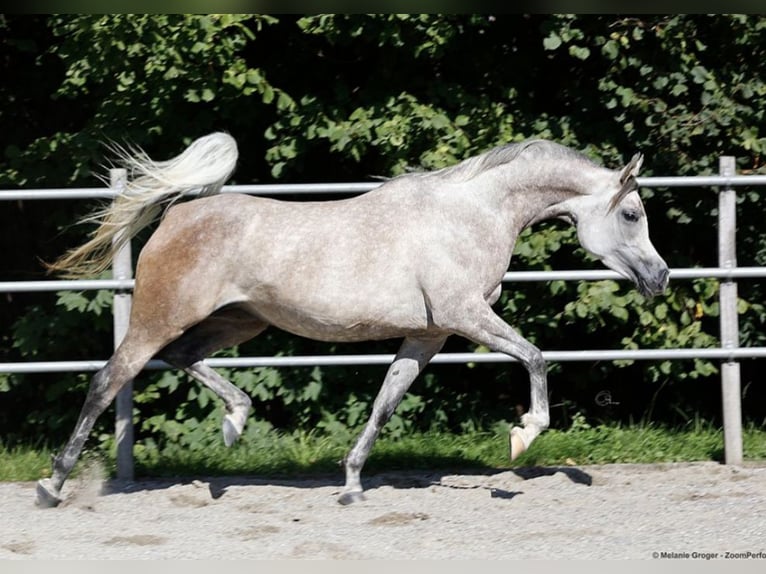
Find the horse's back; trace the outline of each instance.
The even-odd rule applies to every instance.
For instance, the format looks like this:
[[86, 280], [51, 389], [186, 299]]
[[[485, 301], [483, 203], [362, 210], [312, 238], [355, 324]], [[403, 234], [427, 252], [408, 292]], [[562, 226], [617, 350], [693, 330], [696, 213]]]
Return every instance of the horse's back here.
[[136, 294], [139, 301], [167, 301], [174, 307], [193, 305], [196, 317], [226, 305], [239, 304], [269, 323], [297, 334], [317, 339], [336, 340], [357, 340], [392, 337], [428, 327], [425, 305], [409, 250], [387, 233], [389, 227], [368, 203], [348, 200], [321, 202], [292, 202], [234, 194], [223, 194], [179, 204], [171, 209], [141, 252], [136, 277]]
[[439, 196], [445, 190], [433, 190], [423, 181], [392, 181], [366, 194], [341, 200], [296, 202], [225, 193], [174, 206], [143, 250], [137, 272], [137, 290], [150, 283], [167, 298], [196, 300], [201, 310], [235, 303], [246, 307], [265, 321], [302, 336], [328, 340], [359, 340], [400, 336], [433, 329], [434, 308], [445, 310], [460, 304], [459, 299], [466, 289], [480, 296], [494, 289], [508, 262], [501, 261], [488, 273], [485, 262], [476, 257], [486, 239], [473, 229], [479, 222], [474, 212], [469, 217], [457, 194]]

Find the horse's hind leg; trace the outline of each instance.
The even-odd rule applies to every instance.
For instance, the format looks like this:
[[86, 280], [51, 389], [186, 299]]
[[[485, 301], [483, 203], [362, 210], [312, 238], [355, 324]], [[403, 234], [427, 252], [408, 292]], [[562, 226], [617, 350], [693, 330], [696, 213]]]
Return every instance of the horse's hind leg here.
[[243, 431], [247, 417], [250, 411], [252, 401], [250, 397], [225, 378], [218, 374], [215, 370], [201, 362], [197, 362], [184, 370], [214, 392], [223, 400], [227, 413], [224, 417], [222, 428], [225, 446], [229, 447], [239, 438]]
[[41, 507], [56, 507], [61, 501], [60, 494], [62, 486], [75, 465], [94, 423], [113, 400], [121, 388], [138, 374], [154, 353], [155, 349], [146, 347], [136, 347], [126, 341], [115, 353], [105, 366], [94, 375], [78, 420], [67, 444], [54, 458], [52, 477], [38, 481], [36, 504]]
[[222, 427], [225, 446], [230, 446], [238, 439], [242, 432], [251, 407], [251, 400], [249, 396], [210, 367], [201, 362], [203, 358], [216, 350], [234, 345], [250, 339], [262, 332], [269, 325], [233, 305], [218, 311], [190, 329], [161, 352], [160, 356], [172, 364], [182, 369], [211, 390], [223, 400], [227, 413], [224, 417]]
[[361, 470], [368, 457], [379, 432], [392, 415], [412, 383], [424, 367], [442, 347], [446, 339], [445, 338], [418, 340], [409, 338], [405, 340], [389, 368], [384, 381], [374, 403], [372, 413], [364, 429], [345, 459], [346, 484], [338, 501], [345, 505], [363, 499], [363, 490], [360, 477]]

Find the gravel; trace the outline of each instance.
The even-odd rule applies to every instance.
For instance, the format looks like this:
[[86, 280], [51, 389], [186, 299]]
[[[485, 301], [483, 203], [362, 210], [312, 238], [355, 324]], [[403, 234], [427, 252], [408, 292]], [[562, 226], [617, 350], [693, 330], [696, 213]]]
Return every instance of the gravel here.
[[651, 465], [611, 465], [531, 468], [486, 472], [390, 472], [366, 476], [367, 500], [345, 507], [336, 502], [342, 480], [340, 476], [288, 480], [255, 477], [185, 478], [124, 483], [87, 478], [71, 479], [64, 487], [65, 502], [55, 509], [36, 509], [34, 482], [0, 483], [0, 559], [579, 559], [728, 558], [766, 563], [766, 463], [734, 467], [707, 462]]

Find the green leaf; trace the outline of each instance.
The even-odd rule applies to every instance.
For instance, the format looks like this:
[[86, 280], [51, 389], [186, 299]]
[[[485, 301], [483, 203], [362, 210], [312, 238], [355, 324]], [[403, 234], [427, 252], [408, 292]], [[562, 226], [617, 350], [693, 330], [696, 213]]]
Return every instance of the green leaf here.
[[67, 311], [76, 311], [83, 312], [87, 309], [90, 302], [88, 298], [86, 298], [82, 292], [70, 291], [58, 292], [57, 305], [63, 305]]
[[628, 310], [623, 307], [613, 306], [615, 307], [611, 307], [611, 312], [613, 316], [623, 321], [627, 321], [629, 317]]
[[204, 88], [202, 91], [201, 96], [200, 96], [203, 101], [208, 102], [213, 101], [215, 98], [215, 93], [209, 88]]
[[590, 55], [590, 50], [588, 47], [571, 45], [569, 48], [569, 54], [578, 59], [582, 60], [586, 60]]
[[555, 50], [560, 46], [562, 42], [561, 37], [554, 32], [551, 32], [550, 35], [543, 40], [543, 45], [546, 50]]
[[612, 40], [608, 40], [602, 47], [602, 53], [610, 59], [612, 60], [616, 59], [619, 53], [619, 45], [616, 41]]

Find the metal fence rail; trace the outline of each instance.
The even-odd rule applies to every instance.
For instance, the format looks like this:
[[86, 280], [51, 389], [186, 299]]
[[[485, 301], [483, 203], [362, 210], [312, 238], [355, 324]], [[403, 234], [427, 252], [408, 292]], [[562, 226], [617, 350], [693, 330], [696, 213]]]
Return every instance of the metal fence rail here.
[[[728, 349], [716, 348], [584, 350], [578, 351], [542, 351], [543, 356], [547, 362], [565, 362], [630, 360], [634, 361], [653, 360], [680, 360], [701, 359], [733, 361], [748, 358], [766, 358], [766, 346]], [[395, 354], [375, 354], [282, 356], [220, 358], [204, 359], [205, 364], [217, 368], [290, 367], [336, 366], [387, 365], [394, 360]], [[75, 361], [21, 362], [3, 364], [2, 372], [22, 374], [27, 373], [78, 372], [97, 371], [107, 364], [105, 360], [81, 360]], [[505, 363], [518, 361], [502, 353], [490, 352], [484, 353], [438, 353], [428, 364]], [[152, 360], [146, 365], [145, 370], [159, 370], [176, 368], [160, 360]]]
[[[16, 281], [0, 282], [0, 293], [25, 292], [109, 290], [132, 290], [134, 286], [134, 279], [102, 279], [98, 280], [62, 280]], [[503, 282], [511, 283], [526, 282], [544, 282], [557, 280], [570, 281], [627, 280], [612, 270], [562, 270], [540, 271], [510, 271], [504, 275]], [[702, 267], [698, 268], [676, 268], [670, 270], [670, 280], [708, 278], [729, 279], [766, 278], [766, 267], [741, 267], [733, 268], [711, 267]], [[0, 372], [2, 372], [2, 363], [0, 363]]]
[[[551, 362], [632, 360], [676, 360], [705, 359], [722, 361], [722, 390], [726, 462], [730, 464], [742, 464], [739, 360], [766, 358], [766, 347], [739, 348], [736, 306], [736, 279], [757, 279], [766, 277], [766, 267], [736, 267], [736, 207], [733, 187], [766, 185], [766, 175], [734, 175], [733, 160], [729, 156], [721, 158], [721, 174], [712, 176], [656, 177], [638, 177], [638, 186], [652, 188], [679, 187], [719, 187], [719, 267], [671, 269], [670, 280], [713, 278], [721, 280], [721, 347], [690, 349], [677, 348], [655, 349], [543, 351], [544, 358]], [[118, 291], [114, 302], [115, 348], [126, 326], [130, 303], [129, 291], [134, 287], [129, 248], [115, 255], [115, 279], [75, 280], [13, 281], [0, 282], [0, 293], [23, 292], [80, 291], [106, 289]], [[394, 354], [360, 354], [356, 355], [326, 355], [278, 357], [209, 358], [205, 362], [211, 366], [236, 368], [253, 367], [347, 366], [390, 364]], [[223, 192], [265, 195], [342, 194], [363, 193], [379, 186], [381, 182], [251, 185], [223, 186]], [[118, 194], [124, 183], [124, 170], [112, 170], [112, 187], [106, 188], [0, 190], [0, 201], [99, 199], [111, 199]], [[123, 389], [117, 401], [117, 475], [128, 480], [133, 477], [132, 454], [131, 389]], [[604, 280], [623, 280], [616, 272], [603, 270], [518, 271], [506, 272], [503, 282], [514, 282]], [[86, 372], [101, 369], [106, 361], [101, 360], [0, 363], [0, 372], [15, 373]], [[512, 358], [500, 353], [439, 353], [431, 362], [437, 364], [514, 362]], [[152, 360], [146, 369], [173, 368], [161, 361]]]
[[[274, 184], [225, 185], [222, 189], [222, 193], [241, 193], [259, 195], [276, 195], [327, 194], [354, 194], [366, 192], [380, 186], [383, 182], [355, 182], [351, 183]], [[654, 188], [671, 187], [709, 187], [714, 186], [729, 187], [766, 185], [766, 175], [712, 175], [703, 176], [638, 177], [637, 182], [640, 187]], [[0, 200], [33, 200], [76, 199], [112, 199], [118, 194], [117, 189], [98, 187], [92, 188], [47, 189], [0, 190]]]

